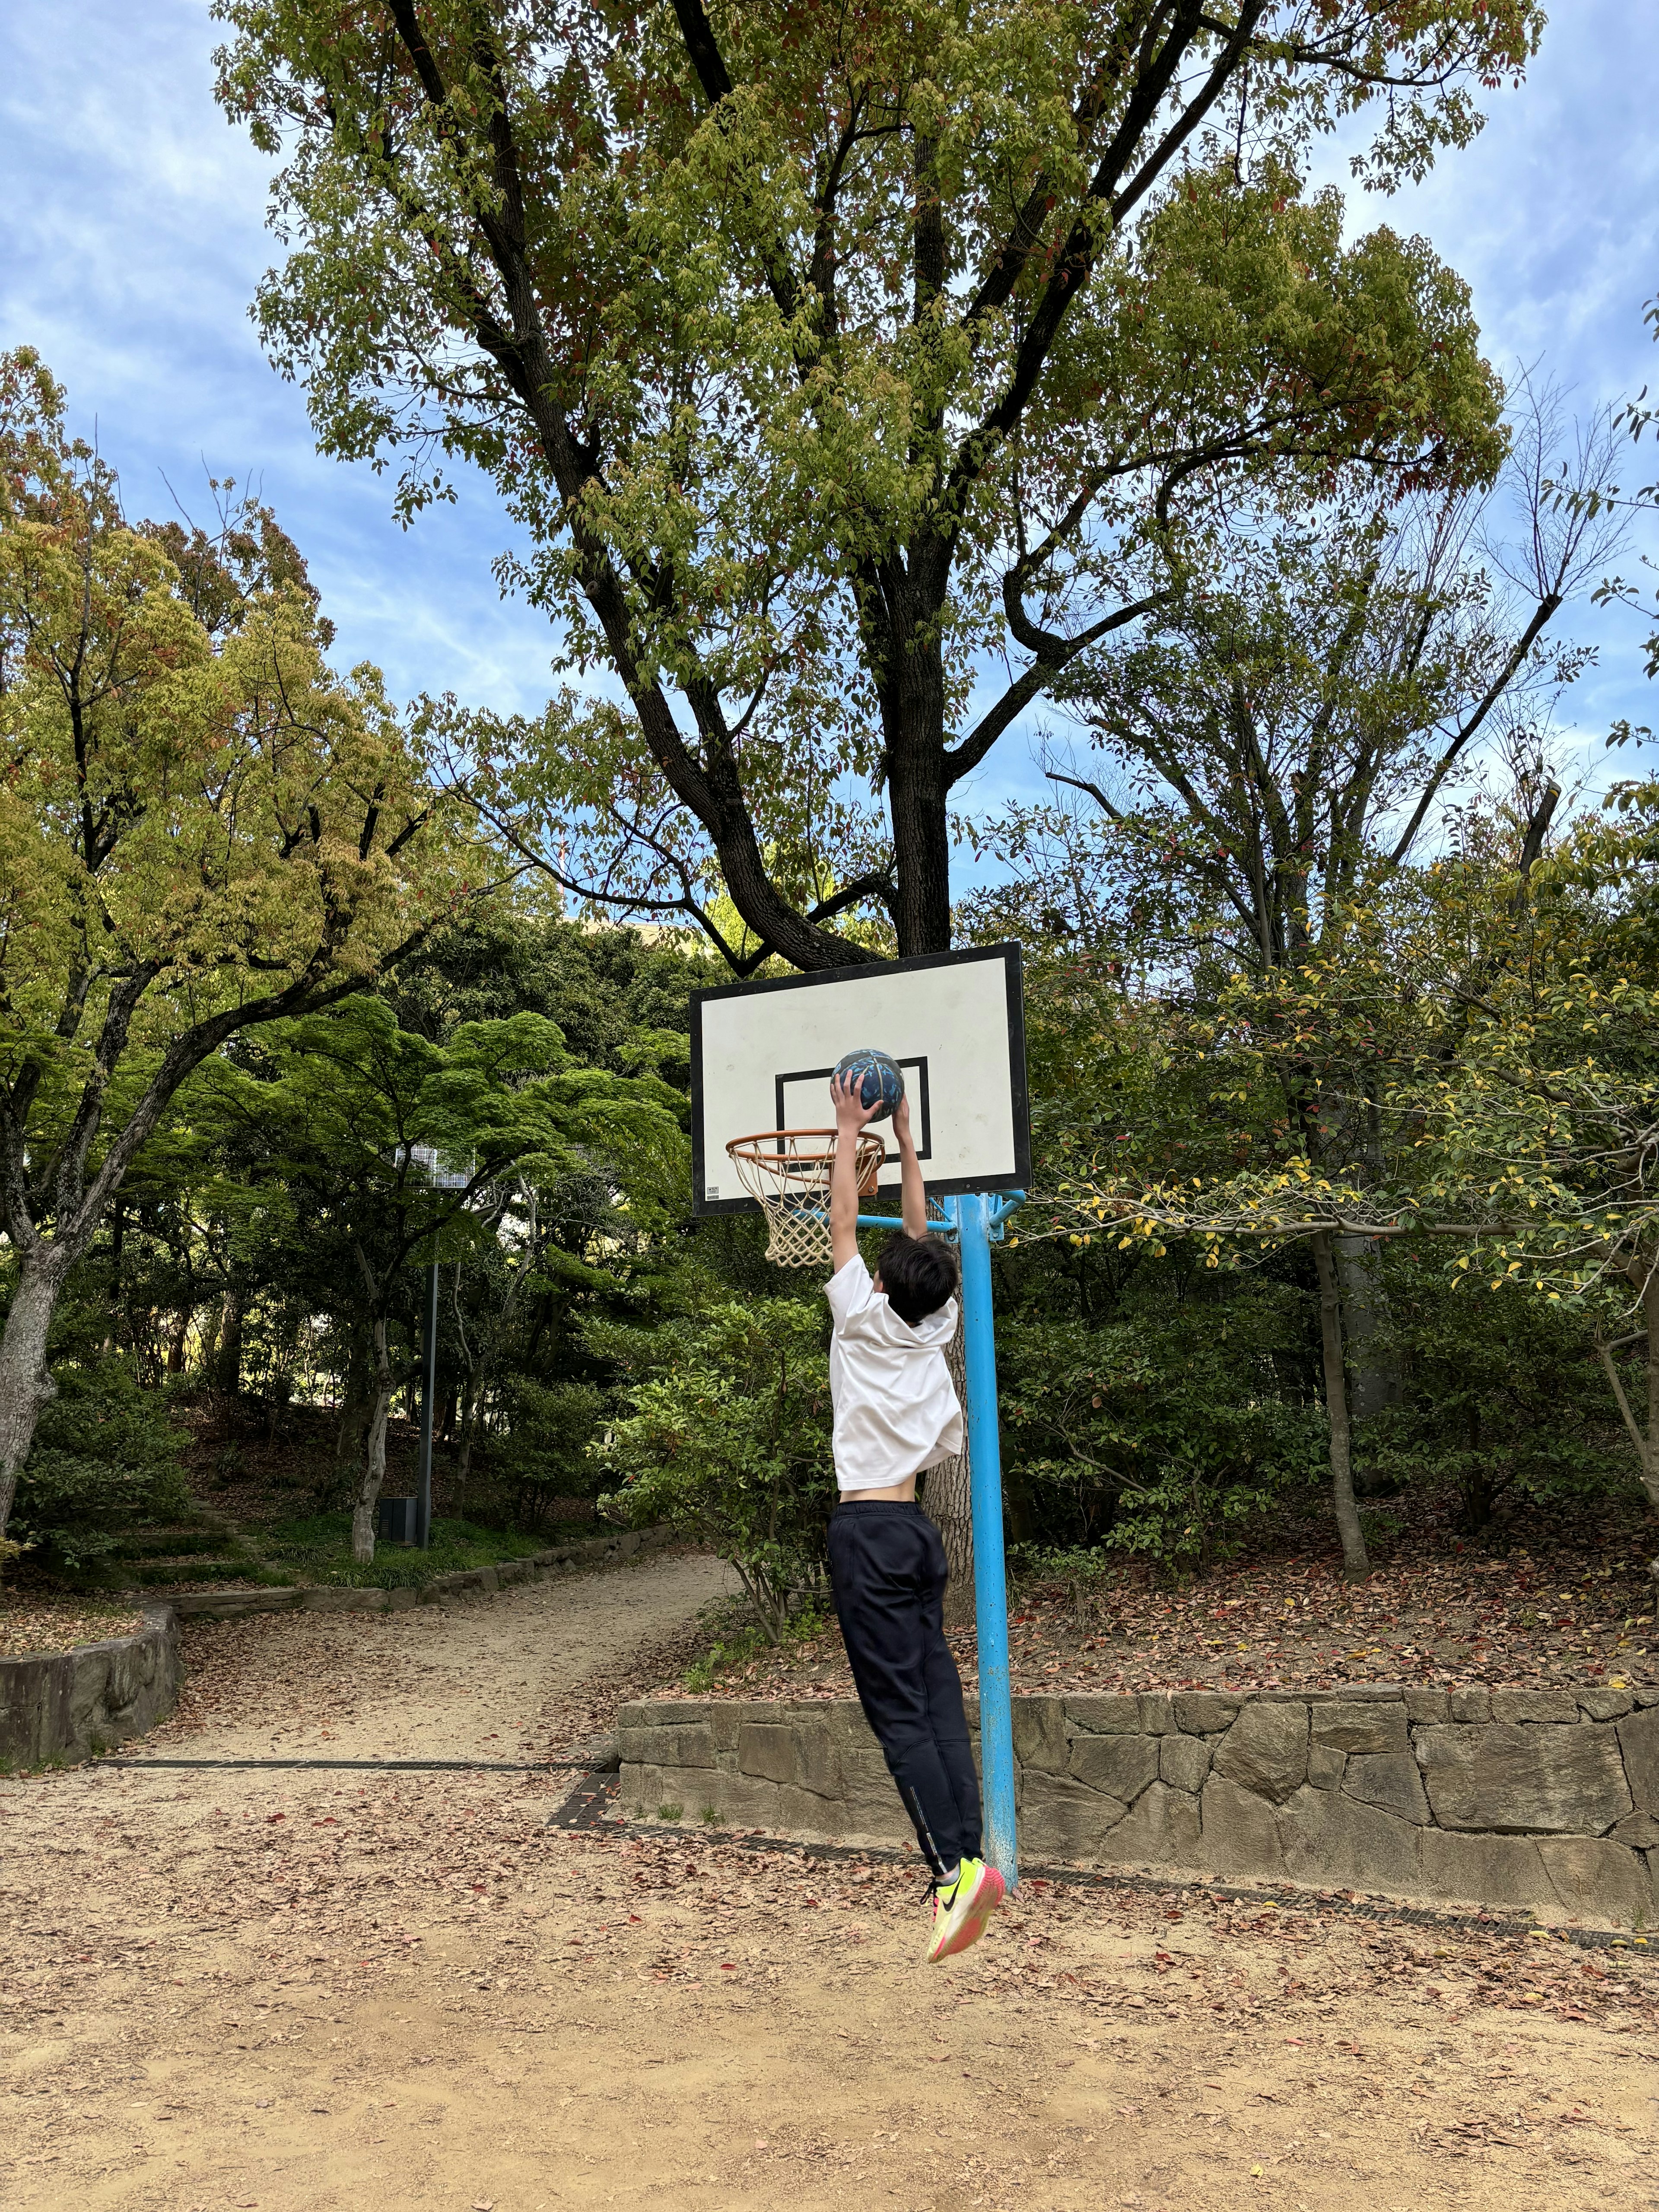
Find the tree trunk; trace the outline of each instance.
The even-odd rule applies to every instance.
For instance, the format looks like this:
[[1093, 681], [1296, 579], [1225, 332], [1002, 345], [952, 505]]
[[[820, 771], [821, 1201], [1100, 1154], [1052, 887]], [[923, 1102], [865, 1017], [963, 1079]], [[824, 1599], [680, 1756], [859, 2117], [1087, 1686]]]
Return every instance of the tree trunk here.
[[243, 1304], [239, 1293], [228, 1289], [223, 1295], [214, 1386], [223, 1395], [234, 1397], [240, 1394], [243, 1322]]
[[177, 1310], [169, 1340], [166, 1364], [168, 1374], [179, 1374], [184, 1372], [189, 1330], [193, 1316], [193, 1309], [186, 1307]]
[[354, 1505], [352, 1529], [353, 1560], [361, 1565], [370, 1565], [374, 1558], [376, 1510], [385, 1476], [386, 1433], [394, 1385], [387, 1350], [387, 1327], [383, 1317], [374, 1322], [374, 1363], [372, 1403], [364, 1463]]
[[332, 1469], [317, 1490], [319, 1504], [331, 1508], [341, 1499], [354, 1498], [365, 1465], [368, 1429], [374, 1408], [373, 1371], [359, 1333], [355, 1329], [350, 1332]]
[[1659, 1263], [1650, 1263], [1644, 1255], [1640, 1273], [1635, 1267], [1629, 1271], [1640, 1287], [1644, 1327], [1640, 1338], [1646, 1372], [1647, 1405], [1645, 1431], [1636, 1417], [1613, 1356], [1616, 1346], [1597, 1342], [1595, 1348], [1607, 1374], [1626, 1427], [1638, 1455], [1642, 1484], [1651, 1510], [1659, 1513]]
[[222, 1300], [210, 1303], [207, 1310], [208, 1316], [202, 1331], [201, 1342], [200, 1374], [204, 1381], [210, 1381], [216, 1370], [219, 1336], [222, 1316], [223, 1306]]
[[1324, 1380], [1329, 1433], [1329, 1450], [1334, 1511], [1342, 1549], [1345, 1571], [1352, 1580], [1368, 1576], [1370, 1567], [1352, 1488], [1350, 1422], [1345, 1365], [1340, 1296], [1331, 1231], [1320, 1230], [1312, 1239], [1319, 1285]]
[[1336, 1263], [1343, 1304], [1343, 1318], [1352, 1419], [1358, 1423], [1401, 1401], [1401, 1380], [1397, 1363], [1380, 1340], [1387, 1317], [1387, 1303], [1377, 1277], [1376, 1240], [1340, 1235], [1335, 1238]]
[[[950, 1577], [945, 1604], [945, 1624], [947, 1628], [969, 1627], [975, 1624], [975, 1573], [969, 1459], [964, 1427], [964, 1448], [961, 1454], [941, 1462], [927, 1470], [924, 1480], [924, 1508], [939, 1528], [946, 1558]], [[946, 1358], [959, 1402], [965, 1410], [966, 1392], [963, 1328], [961, 1320]]]
[[945, 757], [945, 688], [935, 607], [923, 614], [918, 607], [916, 625], [925, 635], [896, 647], [898, 665], [884, 719], [887, 740], [888, 796], [896, 864], [897, 894], [893, 917], [901, 958], [950, 951], [951, 923], [948, 792]]
[[32, 1445], [40, 1409], [56, 1393], [46, 1368], [47, 1338], [68, 1263], [55, 1253], [45, 1261], [25, 1254], [0, 1339], [0, 1536], [3, 1538], [15, 1498], [18, 1475]]
[[478, 1420], [479, 1396], [470, 1377], [464, 1395], [459, 1443], [456, 1471], [458, 1511], [465, 1498], [471, 1474], [471, 1466]]

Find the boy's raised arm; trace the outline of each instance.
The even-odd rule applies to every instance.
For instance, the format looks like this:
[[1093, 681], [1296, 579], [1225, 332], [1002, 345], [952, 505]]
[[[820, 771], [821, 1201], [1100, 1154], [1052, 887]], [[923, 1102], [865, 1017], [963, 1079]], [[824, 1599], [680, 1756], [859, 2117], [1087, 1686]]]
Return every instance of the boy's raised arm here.
[[902, 1097], [893, 1114], [893, 1127], [900, 1156], [902, 1172], [902, 1222], [906, 1234], [920, 1240], [929, 1234], [925, 1182], [912, 1137], [908, 1095]]
[[856, 1159], [858, 1135], [872, 1118], [875, 1106], [866, 1109], [861, 1102], [858, 1079], [850, 1073], [838, 1081], [832, 1078], [831, 1089], [836, 1110], [837, 1140], [830, 1186], [830, 1220], [834, 1272], [838, 1273], [856, 1255], [859, 1197]]

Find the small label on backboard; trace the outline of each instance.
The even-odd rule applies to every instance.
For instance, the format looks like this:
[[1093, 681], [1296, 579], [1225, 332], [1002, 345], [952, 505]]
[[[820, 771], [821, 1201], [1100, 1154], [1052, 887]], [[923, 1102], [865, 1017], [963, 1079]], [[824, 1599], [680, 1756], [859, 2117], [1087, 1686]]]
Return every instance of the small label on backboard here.
[[715, 1201], [719, 1200], [720, 1194], [719, 1185], [710, 1184], [706, 1187], [705, 1194], [705, 1201]]

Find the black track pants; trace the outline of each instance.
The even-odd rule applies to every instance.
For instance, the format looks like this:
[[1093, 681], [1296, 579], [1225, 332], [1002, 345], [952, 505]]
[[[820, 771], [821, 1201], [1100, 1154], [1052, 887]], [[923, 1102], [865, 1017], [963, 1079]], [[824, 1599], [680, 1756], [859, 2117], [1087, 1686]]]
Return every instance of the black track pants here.
[[862, 1711], [878, 1741], [924, 1851], [940, 1870], [981, 1851], [981, 1802], [957, 1669], [942, 1631], [942, 1606], [949, 1573], [938, 1528], [914, 1502], [860, 1501], [840, 1505], [830, 1518], [828, 1539], [832, 1592]]

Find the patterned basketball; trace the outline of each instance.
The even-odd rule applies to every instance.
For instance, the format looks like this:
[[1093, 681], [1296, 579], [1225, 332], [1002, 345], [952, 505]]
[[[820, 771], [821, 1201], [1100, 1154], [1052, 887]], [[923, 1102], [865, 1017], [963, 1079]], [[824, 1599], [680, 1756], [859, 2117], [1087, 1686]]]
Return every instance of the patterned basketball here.
[[858, 1079], [860, 1103], [866, 1108], [877, 1106], [872, 1119], [878, 1122], [889, 1118], [905, 1094], [902, 1074], [896, 1060], [884, 1052], [872, 1048], [863, 1048], [845, 1054], [836, 1064], [833, 1079], [837, 1082], [847, 1076]]

